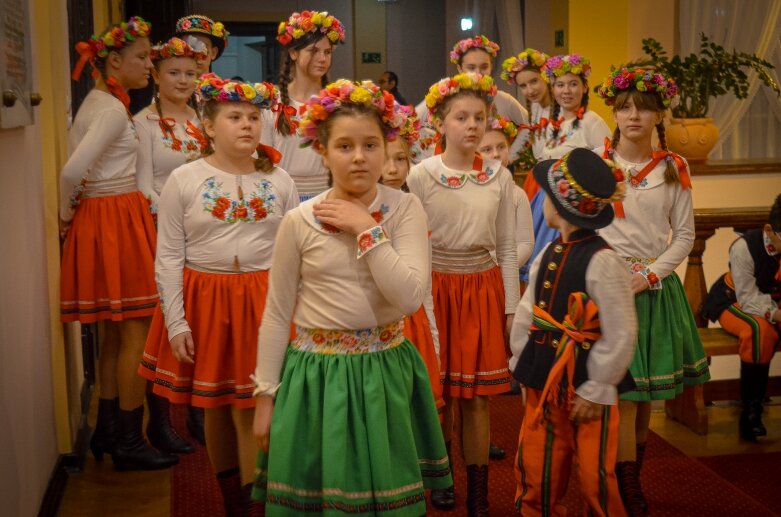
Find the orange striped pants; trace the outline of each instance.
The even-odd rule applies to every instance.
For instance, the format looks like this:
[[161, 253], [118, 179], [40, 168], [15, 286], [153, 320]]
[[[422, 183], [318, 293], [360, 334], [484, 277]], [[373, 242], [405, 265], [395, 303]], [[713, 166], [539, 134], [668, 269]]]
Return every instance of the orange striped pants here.
[[540, 402], [541, 390], [527, 389], [527, 399], [526, 410], [521, 428], [515, 470], [517, 484], [516, 499], [516, 511], [523, 516], [541, 516], [564, 515], [567, 510], [558, 504], [565, 494], [569, 483], [573, 455], [578, 461], [582, 493], [592, 515], [603, 516], [626, 516], [619, 492], [615, 471], [619, 417], [617, 406], [607, 406], [601, 419], [575, 425], [569, 418], [569, 411], [559, 406], [550, 405], [545, 420], [538, 424], [533, 421]]
[[724, 330], [730, 334], [737, 336], [739, 340], [739, 354], [742, 361], [747, 363], [762, 364], [769, 364], [779, 343], [779, 331], [781, 324], [774, 325], [762, 317], [755, 316], [742, 311], [739, 304], [735, 303], [720, 314], [719, 322]]

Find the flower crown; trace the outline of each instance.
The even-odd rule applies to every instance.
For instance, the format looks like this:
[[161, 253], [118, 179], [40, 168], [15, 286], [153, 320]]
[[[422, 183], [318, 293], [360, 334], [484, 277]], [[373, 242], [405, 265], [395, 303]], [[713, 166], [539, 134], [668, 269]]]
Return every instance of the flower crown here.
[[225, 40], [226, 44], [229, 33], [221, 22], [216, 22], [210, 18], [199, 14], [194, 14], [180, 18], [176, 23], [176, 34], [187, 33], [199, 33]]
[[72, 75], [73, 80], [78, 80], [86, 64], [90, 63], [92, 67], [92, 77], [97, 78], [99, 73], [95, 66], [95, 58], [107, 58], [110, 51], [118, 51], [140, 38], [148, 37], [151, 30], [151, 24], [139, 16], [135, 16], [126, 21], [114, 26], [98, 36], [93, 34], [89, 40], [77, 43], [76, 50], [81, 56], [74, 68]]
[[548, 55], [535, 49], [527, 48], [516, 56], [509, 57], [503, 61], [502, 66], [501, 78], [511, 84], [515, 84], [515, 78], [516, 74], [530, 67], [535, 69], [541, 71], [549, 57]]
[[294, 12], [287, 21], [280, 22], [277, 33], [278, 33], [277, 39], [281, 44], [286, 45], [292, 41], [302, 38], [305, 34], [319, 32], [325, 34], [328, 39], [332, 44], [343, 43], [345, 39], [345, 32], [343, 24], [335, 17], [326, 11], [321, 12], [304, 10], [302, 13]]
[[614, 105], [618, 94], [622, 91], [630, 91], [634, 89], [638, 91], [658, 94], [665, 108], [669, 107], [672, 101], [677, 95], [678, 89], [672, 78], [663, 72], [647, 69], [631, 67], [623, 67], [618, 69], [611, 67], [611, 73], [599, 86], [595, 87], [595, 91], [605, 102], [609, 107]]
[[420, 135], [420, 128], [421, 124], [416, 112], [412, 107], [395, 102], [394, 109], [399, 129], [399, 136], [405, 140], [411, 147], [418, 139]]
[[177, 37], [173, 37], [166, 42], [157, 44], [152, 48], [151, 57], [152, 61], [158, 61], [171, 58], [178, 57], [192, 58], [198, 60], [206, 59], [207, 55], [207, 50], [205, 44], [195, 38], [189, 43]]
[[432, 122], [440, 117], [438, 112], [441, 106], [447, 98], [463, 90], [473, 90], [479, 93], [489, 104], [492, 103], [498, 89], [490, 76], [477, 73], [462, 73], [451, 77], [444, 78], [432, 85], [425, 97], [425, 103], [429, 110], [429, 118]]
[[300, 109], [300, 124], [298, 130], [302, 139], [301, 148], [311, 146], [318, 150], [321, 146], [317, 134], [320, 124], [329, 118], [331, 114], [344, 105], [356, 105], [374, 108], [379, 114], [385, 126], [385, 135], [388, 140], [394, 140], [399, 134], [409, 119], [400, 115], [395, 106], [395, 101], [392, 94], [383, 90], [371, 81], [354, 82], [346, 79], [340, 79], [329, 84], [317, 95], [313, 95]]
[[487, 130], [494, 130], [501, 131], [511, 145], [518, 134], [518, 128], [512, 121], [500, 116], [496, 117], [489, 117], [487, 128]]
[[483, 35], [478, 35], [473, 38], [463, 39], [456, 43], [450, 53], [450, 61], [454, 64], [458, 65], [461, 58], [470, 50], [476, 48], [481, 49], [488, 53], [493, 58], [495, 58], [500, 47], [498, 44], [493, 42]]
[[276, 86], [267, 82], [253, 84], [222, 79], [214, 73], [209, 73], [201, 76], [197, 83], [197, 89], [202, 102], [213, 100], [219, 102], [247, 102], [265, 109], [273, 109], [278, 102], [279, 93]]
[[549, 83], [553, 83], [555, 79], [569, 73], [576, 75], [580, 75], [584, 78], [588, 78], [591, 72], [591, 66], [589, 60], [577, 54], [570, 54], [566, 55], [559, 55], [551, 57], [547, 59], [542, 69], [544, 80]]

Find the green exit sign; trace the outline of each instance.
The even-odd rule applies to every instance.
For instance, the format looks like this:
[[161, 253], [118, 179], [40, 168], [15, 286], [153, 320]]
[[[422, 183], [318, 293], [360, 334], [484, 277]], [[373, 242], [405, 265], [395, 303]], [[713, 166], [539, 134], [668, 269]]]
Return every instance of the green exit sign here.
[[381, 52], [362, 52], [362, 63], [379, 64], [381, 63]]

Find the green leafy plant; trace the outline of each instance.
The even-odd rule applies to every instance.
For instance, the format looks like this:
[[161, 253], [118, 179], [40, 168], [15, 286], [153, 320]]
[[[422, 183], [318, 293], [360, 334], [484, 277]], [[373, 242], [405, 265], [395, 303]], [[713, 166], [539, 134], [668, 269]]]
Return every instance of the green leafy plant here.
[[710, 99], [732, 92], [738, 100], [746, 98], [749, 90], [748, 71], [752, 70], [756, 71], [760, 80], [778, 94], [781, 94], [779, 86], [767, 72], [775, 67], [770, 63], [754, 55], [738, 51], [726, 52], [723, 47], [713, 42], [703, 32], [698, 55], [693, 53], [682, 58], [677, 55], [670, 57], [657, 40], [650, 38], [642, 40], [644, 52], [651, 58], [630, 63], [636, 66], [650, 66], [663, 71], [673, 78], [679, 89], [680, 102], [672, 107], [673, 116], [679, 118], [702, 118], [707, 116]]

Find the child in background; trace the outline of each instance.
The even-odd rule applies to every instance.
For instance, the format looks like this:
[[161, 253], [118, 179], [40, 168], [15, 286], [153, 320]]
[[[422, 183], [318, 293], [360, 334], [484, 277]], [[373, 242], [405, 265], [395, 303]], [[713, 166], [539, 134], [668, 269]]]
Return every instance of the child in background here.
[[228, 44], [229, 33], [221, 22], [217, 22], [206, 16], [198, 14], [193, 14], [180, 18], [176, 23], [175, 36], [182, 39], [194, 48], [199, 46], [195, 42], [199, 42], [206, 46], [206, 55], [199, 55], [197, 61], [197, 73], [198, 77], [211, 71], [211, 64], [221, 56]]
[[558, 515], [565, 513], [559, 503], [568, 487], [573, 456], [577, 456], [581, 489], [591, 516], [625, 516], [614, 472], [618, 435], [617, 393], [632, 385], [626, 373], [634, 351], [633, 344], [637, 329], [628, 272], [624, 269], [620, 258], [594, 231], [610, 223], [614, 215], [611, 203], [621, 199], [623, 184], [617, 185], [612, 169], [600, 157], [586, 149], [576, 149], [560, 159], [542, 161], [536, 165], [533, 172], [545, 195], [544, 205], [546, 221], [560, 230], [560, 237], [546, 247], [532, 265], [529, 285], [519, 305], [511, 336], [512, 357], [510, 365], [515, 377], [527, 390], [527, 403], [521, 429], [516, 462], [516, 511], [524, 516]]
[[[649, 428], [651, 401], [672, 399], [682, 392], [685, 385], [704, 383], [709, 379], [708, 365], [690, 307], [675, 269], [686, 259], [692, 248], [695, 234], [690, 180], [686, 160], [667, 150], [663, 119], [667, 108], [677, 93], [677, 87], [664, 72], [626, 67], [614, 70], [596, 91], [612, 109], [617, 126], [612, 141], [605, 137], [605, 146], [594, 151], [611, 160], [622, 170], [627, 182], [626, 199], [616, 205], [616, 218], [598, 232], [625, 262], [625, 268], [632, 273], [631, 281], [638, 321], [636, 348], [630, 371], [638, 387], [621, 395], [619, 443], [616, 471], [623, 500], [629, 516], [646, 516], [647, 507], [640, 483], [640, 469]], [[656, 132], [661, 149], [655, 150], [651, 142]]]
[[258, 145], [261, 129], [261, 109], [272, 109], [279, 93], [271, 83], [249, 84], [223, 80], [211, 73], [200, 78], [199, 87], [205, 132], [210, 141], [206, 157], [179, 167], [171, 175], [161, 193], [158, 219], [159, 233], [156, 270], [161, 302], [148, 337], [146, 352], [138, 373], [154, 383], [154, 392], [176, 403], [188, 403], [205, 409], [206, 448], [222, 492], [227, 515], [239, 515], [248, 510], [257, 450], [252, 430], [253, 406], [251, 374], [254, 370], [258, 328], [264, 309], [274, 239], [284, 214], [298, 205], [298, 196], [291, 178], [274, 163], [280, 158], [275, 150]]
[[[426, 215], [416, 197], [378, 184], [386, 155], [386, 138], [396, 138], [405, 120], [395, 114], [393, 97], [369, 81], [355, 83], [343, 79], [329, 85], [304, 106], [300, 130], [304, 143], [317, 149], [333, 177], [333, 188], [306, 202], [284, 218], [275, 246], [267, 306], [258, 339], [254, 432], [260, 448], [255, 497], [266, 502], [266, 516], [337, 512], [392, 515], [425, 515], [425, 489], [449, 486], [452, 480], [427, 371], [418, 351], [403, 335], [403, 318], [421, 308], [430, 276]], [[296, 337], [290, 342], [290, 322], [296, 324]]]
[[[460, 435], [467, 469], [467, 503], [469, 515], [485, 515], [488, 507], [488, 462], [490, 430], [488, 396], [509, 391], [510, 379], [506, 364], [506, 340], [519, 296], [518, 267], [514, 234], [515, 222], [511, 173], [496, 160], [483, 160], [477, 152], [485, 131], [489, 108], [497, 89], [490, 77], [467, 73], [443, 79], [430, 87], [426, 102], [442, 140], [444, 152], [414, 166], [407, 181], [411, 192], [421, 200], [428, 216], [431, 232], [434, 306], [439, 334], [446, 410], [444, 431], [446, 442], [451, 442], [454, 406], [459, 405], [461, 417]], [[452, 508], [455, 502], [453, 489], [432, 491], [432, 503], [439, 508]], [[490, 255], [496, 251], [498, 265]]]

